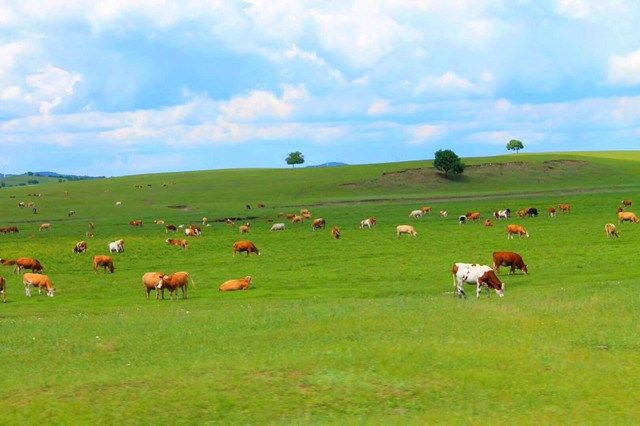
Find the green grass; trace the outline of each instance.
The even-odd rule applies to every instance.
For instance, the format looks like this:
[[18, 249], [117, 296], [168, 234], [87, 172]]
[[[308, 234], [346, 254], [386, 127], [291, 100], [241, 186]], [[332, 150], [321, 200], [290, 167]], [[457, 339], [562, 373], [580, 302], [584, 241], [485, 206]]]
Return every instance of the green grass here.
[[[58, 423], [402, 423], [633, 423], [640, 414], [636, 396], [640, 388], [640, 340], [636, 318], [639, 307], [635, 270], [640, 237], [638, 224], [620, 224], [621, 239], [611, 241], [604, 236], [603, 224], [615, 221], [615, 209], [623, 197], [640, 202], [640, 152], [519, 155], [464, 160], [471, 165], [463, 179], [447, 180], [433, 174], [427, 161], [323, 169], [231, 170], [149, 175], [37, 186], [43, 197], [26, 197], [32, 188], [0, 189], [0, 225], [16, 224], [21, 233], [0, 235], [0, 257], [34, 256], [44, 264], [57, 289], [56, 297], [25, 297], [19, 278], [7, 267], [0, 272], [8, 280], [9, 302], [0, 307], [3, 372], [1, 376], [3, 424]], [[529, 265], [530, 275], [502, 276], [507, 285], [505, 298], [453, 299], [450, 267], [454, 261], [489, 263], [494, 250], [518, 251]], [[536, 206], [542, 211], [563, 201], [575, 206], [571, 214], [510, 220], [528, 227], [531, 238], [506, 240], [504, 221], [489, 229], [479, 224], [458, 225], [456, 216], [470, 210], [481, 210], [484, 219], [497, 208]], [[214, 222], [185, 252], [165, 244], [164, 226], [151, 223], [156, 218], [181, 225], [202, 219], [255, 216], [249, 236], [240, 236], [237, 228]], [[190, 272], [195, 281], [188, 300], [145, 300], [141, 283], [142, 273], [153, 270]], [[341, 241], [331, 240], [329, 230], [313, 232], [308, 222], [293, 226], [277, 214], [298, 211], [302, 206], [344, 229]], [[90, 257], [107, 253], [107, 242], [124, 237], [127, 251], [115, 256], [115, 274], [93, 273]], [[216, 289], [224, 280], [253, 275], [251, 291], [222, 294]], [[231, 244], [246, 237], [256, 243], [263, 255], [232, 257]], [[416, 222], [408, 218], [409, 211], [426, 204], [451, 212], [446, 220], [433, 213]], [[72, 246], [83, 237], [89, 220], [97, 224], [87, 255], [72, 254]], [[395, 225], [414, 223], [418, 238], [395, 238]], [[377, 215], [378, 226], [370, 230], [356, 229], [361, 218]], [[287, 222], [286, 232], [269, 232], [270, 220]], [[17, 207], [18, 201], [36, 201], [39, 214]], [[141, 229], [126, 224], [137, 217], [146, 221]], [[38, 232], [39, 223], [52, 222], [52, 230]]]

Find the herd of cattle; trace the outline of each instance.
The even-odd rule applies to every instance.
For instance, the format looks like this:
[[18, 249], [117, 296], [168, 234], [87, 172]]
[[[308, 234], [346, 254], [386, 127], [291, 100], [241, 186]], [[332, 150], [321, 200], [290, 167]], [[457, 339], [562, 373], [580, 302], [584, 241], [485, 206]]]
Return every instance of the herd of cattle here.
[[[500, 297], [504, 297], [505, 283], [498, 278], [500, 267], [510, 267], [509, 274], [514, 274], [517, 268], [528, 275], [528, 268], [520, 254], [513, 252], [494, 252], [492, 266], [467, 263], [455, 263], [451, 269], [454, 286], [454, 296], [467, 298], [464, 289], [464, 284], [475, 284], [477, 298], [485, 288], [489, 295], [493, 289]], [[147, 300], [151, 291], [156, 290], [156, 299], [164, 298], [164, 290], [168, 290], [170, 299], [178, 298], [178, 289], [182, 292], [182, 298], [188, 298], [188, 284], [195, 285], [188, 272], [181, 271], [170, 274], [159, 272], [146, 272], [141, 278]], [[37, 259], [25, 257], [14, 259], [0, 259], [0, 265], [13, 266], [16, 274], [29, 269], [22, 277], [26, 296], [31, 297], [32, 288], [37, 288], [40, 295], [43, 291], [50, 297], [54, 297], [55, 289], [50, 278], [44, 274], [44, 268]], [[247, 290], [251, 283], [251, 276], [226, 281], [219, 286], [220, 291]], [[101, 269], [113, 273], [115, 269], [113, 258], [108, 255], [95, 255], [93, 259], [93, 269], [96, 273]], [[201, 237], [203, 228], [192, 224], [187, 226], [168, 224], [164, 227], [166, 233], [184, 229], [185, 237]], [[627, 221], [635, 223], [640, 222], [637, 214], [624, 210], [633, 204], [630, 200], [623, 200], [618, 208], [617, 214], [619, 223]], [[239, 253], [260, 255], [260, 251], [252, 241], [240, 240], [233, 243], [233, 256]], [[515, 235], [529, 237], [529, 233], [522, 225], [508, 224], [506, 228], [508, 239]], [[299, 214], [279, 214], [290, 219], [294, 225], [312, 217], [311, 212], [303, 208]], [[458, 221], [461, 225], [481, 219], [481, 212], [472, 211], [458, 217]], [[124, 253], [126, 244], [122, 238], [108, 243], [109, 253]], [[417, 238], [417, 233], [412, 225], [403, 224], [396, 227], [396, 237], [405, 234]], [[170, 245], [187, 250], [190, 244], [187, 239], [169, 238], [164, 241]], [[529, 207], [516, 211], [517, 216], [521, 218], [539, 216], [538, 208]], [[572, 206], [568, 204], [559, 204], [558, 208], [552, 207], [548, 209], [549, 217], [555, 217], [558, 210], [565, 213], [571, 212]], [[511, 209], [493, 211], [492, 218], [498, 221], [507, 220], [511, 217]], [[409, 217], [413, 219], [419, 219], [432, 211], [432, 207], [424, 207], [410, 212]], [[377, 225], [377, 218], [373, 216], [362, 220], [359, 225], [360, 229], [371, 228]], [[615, 224], [608, 222], [605, 226], [605, 232], [608, 237], [620, 237]], [[85, 240], [76, 243], [73, 249], [73, 253], [86, 253], [88, 246]], [[325, 229], [326, 221], [322, 218], [312, 219], [312, 230]], [[6, 279], [0, 275], [0, 294], [6, 303]], [[248, 234], [251, 230], [251, 224], [247, 222], [238, 227], [240, 234]], [[287, 228], [284, 222], [272, 224], [270, 231], [283, 231]], [[0, 227], [0, 233], [20, 232], [16, 226]], [[333, 226], [331, 232], [332, 238], [339, 239], [341, 235], [340, 227]], [[143, 221], [137, 219], [129, 222], [132, 227], [143, 227]], [[40, 231], [51, 229], [51, 223], [44, 223], [39, 226]], [[484, 225], [488, 227], [493, 226], [492, 219], [486, 219]], [[211, 226], [205, 216], [202, 220], [203, 226]], [[441, 210], [440, 217], [447, 217], [449, 212]], [[226, 225], [233, 225], [234, 221], [227, 218]], [[89, 230], [94, 229], [95, 225], [89, 221]], [[155, 220], [154, 224], [164, 224], [163, 220]], [[87, 231], [87, 236], [94, 235]]]

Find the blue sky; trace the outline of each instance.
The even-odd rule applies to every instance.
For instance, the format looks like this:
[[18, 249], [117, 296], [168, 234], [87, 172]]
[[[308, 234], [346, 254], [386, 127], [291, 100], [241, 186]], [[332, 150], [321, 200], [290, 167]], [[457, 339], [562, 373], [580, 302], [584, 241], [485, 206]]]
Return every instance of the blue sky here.
[[147, 0], [77, 1], [49, 0], [0, 1], [0, 173], [48, 170], [73, 174], [114, 175], [236, 167], [287, 167], [283, 159], [294, 149], [304, 153], [307, 165], [337, 160], [353, 164], [432, 158], [436, 150], [448, 147], [463, 157], [502, 154], [509, 139], [522, 139], [526, 152], [613, 149], [640, 149], [640, 4], [637, 0], [325, 0], [179, 1]]

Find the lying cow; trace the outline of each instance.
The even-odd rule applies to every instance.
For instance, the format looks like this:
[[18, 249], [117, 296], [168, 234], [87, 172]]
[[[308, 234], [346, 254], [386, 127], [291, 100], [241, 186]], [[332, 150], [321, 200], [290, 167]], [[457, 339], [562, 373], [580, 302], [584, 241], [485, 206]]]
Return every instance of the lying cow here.
[[185, 239], [166, 239], [165, 241], [167, 244], [175, 246], [180, 247], [183, 249], [188, 249], [188, 245], [189, 245], [188, 241]]
[[412, 225], [398, 225], [396, 228], [396, 233], [398, 238], [401, 234], [407, 234], [414, 237], [417, 237], [417, 233]]
[[251, 253], [255, 253], [260, 256], [260, 252], [253, 242], [246, 240], [242, 241], [238, 241], [233, 244], [233, 254], [234, 258], [237, 253], [246, 252], [248, 257]]
[[169, 224], [165, 226], [165, 233], [171, 232], [175, 232], [177, 231], [177, 227], [176, 226], [172, 224]]
[[466, 294], [464, 291], [464, 283], [476, 284], [476, 296], [479, 298], [482, 288], [485, 287], [490, 295], [490, 289], [494, 289], [500, 297], [504, 296], [505, 285], [496, 275], [493, 269], [486, 265], [462, 263], [455, 263], [452, 268], [453, 281], [454, 287], [454, 295], [466, 298]]
[[231, 291], [244, 290], [248, 290], [251, 283], [252, 278], [251, 276], [247, 276], [241, 279], [235, 279], [226, 281], [219, 286], [219, 291]]
[[139, 227], [143, 226], [143, 221], [141, 220], [131, 220], [129, 223], [129, 225], [135, 227]]
[[164, 281], [162, 279], [165, 274], [161, 272], [146, 272], [142, 277], [143, 287], [145, 291], [147, 300], [149, 299], [149, 295], [152, 290], [156, 290], [156, 299], [159, 300], [160, 298], [160, 290]]
[[108, 268], [111, 273], [113, 273], [115, 269], [112, 258], [110, 256], [102, 255], [96, 255], [93, 259], [93, 269], [97, 274], [99, 266], [104, 268], [104, 273]]
[[509, 275], [514, 274], [516, 268], [520, 270], [525, 274], [528, 274], [527, 266], [524, 262], [522, 258], [518, 253], [512, 252], [493, 252], [493, 270], [499, 274], [501, 266], [509, 266], [510, 270]]
[[201, 236], [201, 229], [198, 227], [194, 226], [190, 226], [190, 227], [184, 229], [185, 234], [186, 236], [199, 237]]
[[31, 297], [31, 287], [38, 287], [38, 293], [41, 294], [43, 289], [46, 291], [47, 296], [52, 297], [54, 296], [55, 289], [50, 279], [47, 275], [35, 273], [25, 273], [23, 276], [23, 283], [25, 287], [25, 293], [27, 297]]

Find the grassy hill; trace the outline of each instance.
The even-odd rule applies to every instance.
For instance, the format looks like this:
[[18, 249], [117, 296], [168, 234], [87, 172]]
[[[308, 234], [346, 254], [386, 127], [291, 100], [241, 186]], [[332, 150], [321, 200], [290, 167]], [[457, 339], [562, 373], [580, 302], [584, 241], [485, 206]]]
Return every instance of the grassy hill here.
[[[17, 187], [0, 189], [0, 226], [18, 225], [19, 234], [0, 234], [0, 258], [38, 257], [56, 286], [56, 296], [25, 298], [20, 277], [5, 266], [0, 272], [7, 280], [9, 302], [0, 306], [3, 341], [0, 351], [4, 364], [2, 409], [6, 423], [33, 423], [43, 420], [64, 423], [114, 422], [121, 423], [347, 423], [517, 423], [631, 423], [640, 415], [636, 399], [640, 339], [635, 319], [640, 304], [634, 274], [640, 237], [638, 224], [623, 223], [618, 241], [605, 238], [603, 224], [616, 221], [616, 208], [622, 199], [640, 200], [640, 152], [531, 154], [465, 159], [469, 166], [462, 178], [446, 179], [435, 173], [428, 161], [325, 168], [225, 170], [146, 175], [38, 185], [43, 197], [29, 197], [30, 188]], [[495, 250], [519, 251], [529, 266], [530, 275], [501, 276], [506, 283], [506, 297], [457, 300], [452, 295], [451, 264], [458, 261], [490, 264]], [[188, 300], [145, 300], [140, 277], [145, 271], [189, 271], [195, 282]], [[481, 223], [457, 224], [457, 215], [477, 209], [485, 219], [497, 208], [539, 207], [541, 217], [509, 220], [527, 227], [531, 238], [506, 240], [505, 221], [486, 228]], [[165, 244], [165, 226], [153, 224], [154, 218], [177, 224], [199, 223], [204, 215], [213, 223], [183, 251]], [[342, 239], [335, 241], [327, 230], [313, 231], [308, 222], [294, 226], [278, 214], [298, 212], [303, 206], [344, 230]], [[93, 273], [90, 257], [107, 253], [107, 242], [123, 237], [127, 251], [114, 256], [115, 274]], [[248, 275], [255, 279], [251, 291], [223, 294], [216, 289], [223, 281]], [[239, 239], [252, 239], [263, 255], [232, 257], [231, 244]], [[432, 214], [415, 221], [407, 213], [425, 205], [449, 211], [448, 219]], [[214, 221], [229, 217], [251, 222], [251, 234], [240, 235], [237, 227]], [[563, 201], [573, 204], [573, 212], [549, 219], [543, 212]], [[396, 238], [395, 225], [414, 224], [418, 238]], [[360, 220], [375, 214], [379, 225], [370, 230], [357, 229]], [[89, 242], [89, 254], [74, 254], [71, 247], [82, 238]], [[287, 222], [285, 232], [269, 232], [272, 221]], [[38, 213], [17, 206], [20, 201], [37, 203]], [[85, 236], [89, 220], [96, 224], [92, 239]], [[142, 229], [128, 226], [131, 219], [145, 220]], [[51, 231], [37, 231], [41, 222], [53, 223]]]

